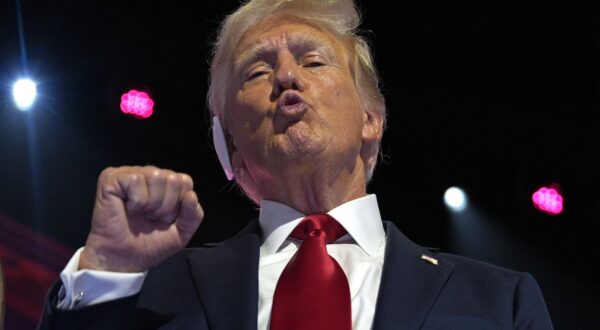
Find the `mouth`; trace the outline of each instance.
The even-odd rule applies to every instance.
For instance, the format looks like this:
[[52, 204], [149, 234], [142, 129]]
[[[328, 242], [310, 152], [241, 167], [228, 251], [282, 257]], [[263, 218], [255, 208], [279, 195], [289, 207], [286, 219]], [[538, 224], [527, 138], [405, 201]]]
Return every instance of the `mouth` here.
[[291, 90], [283, 92], [278, 101], [274, 120], [275, 122], [275, 133], [283, 133], [290, 127], [302, 120], [309, 107], [302, 96], [298, 92]]
[[294, 91], [286, 91], [280, 97], [277, 106], [277, 115], [285, 118], [288, 120], [299, 120], [306, 111], [308, 106], [301, 95]]

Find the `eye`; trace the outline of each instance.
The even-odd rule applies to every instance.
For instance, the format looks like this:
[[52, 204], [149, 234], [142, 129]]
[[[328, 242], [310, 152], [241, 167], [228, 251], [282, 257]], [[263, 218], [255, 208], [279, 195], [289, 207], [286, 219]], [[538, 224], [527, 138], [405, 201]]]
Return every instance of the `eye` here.
[[318, 61], [312, 61], [305, 64], [304, 65], [305, 67], [309, 67], [309, 68], [313, 67], [317, 67], [324, 66], [325, 64], [325, 63]]
[[252, 80], [261, 76], [267, 73], [265, 72], [267, 71], [256, 71], [258, 72], [251, 73], [247, 79], [248, 80]]
[[269, 73], [269, 71], [265, 69], [259, 69], [249, 72], [249, 73], [246, 79], [246, 81], [251, 81]]
[[305, 67], [312, 68], [324, 66], [327, 64], [326, 62], [321, 56], [317, 55], [309, 55], [311, 56], [307, 56], [304, 60], [303, 66]]

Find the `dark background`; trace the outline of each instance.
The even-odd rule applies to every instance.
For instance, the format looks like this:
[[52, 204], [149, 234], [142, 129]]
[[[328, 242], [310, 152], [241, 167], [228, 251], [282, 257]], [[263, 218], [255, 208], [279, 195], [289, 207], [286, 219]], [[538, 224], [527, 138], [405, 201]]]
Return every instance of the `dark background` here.
[[[474, 3], [362, 1], [365, 34], [371, 40], [390, 117], [382, 145], [384, 157], [368, 190], [377, 194], [383, 217], [393, 221], [417, 243], [484, 260], [509, 268], [532, 273], [540, 285], [557, 329], [592, 329], [600, 326], [600, 283], [599, 250], [596, 245], [600, 207], [598, 146], [600, 115], [598, 6], [590, 2], [533, 2], [497, 0]], [[205, 99], [210, 46], [220, 19], [238, 5], [237, 1], [220, 1], [216, 4], [173, 2], [21, 1], [21, 31], [15, 1], [2, 1], [0, 14], [0, 213], [75, 250], [86, 241], [98, 173], [107, 166], [152, 164], [191, 174], [206, 212], [205, 221], [190, 245], [229, 238], [258, 214], [255, 207], [227, 182], [211, 145]], [[156, 103], [154, 116], [147, 120], [137, 120], [119, 113], [119, 96], [132, 87], [149, 91]], [[558, 183], [565, 197], [565, 213], [552, 217], [539, 212], [531, 204], [531, 195], [540, 185]], [[13, 107], [10, 91], [13, 81], [25, 71], [38, 81], [39, 97], [33, 110], [24, 114]], [[442, 205], [443, 190], [452, 185], [461, 185], [470, 196], [471, 209], [453, 216]]]

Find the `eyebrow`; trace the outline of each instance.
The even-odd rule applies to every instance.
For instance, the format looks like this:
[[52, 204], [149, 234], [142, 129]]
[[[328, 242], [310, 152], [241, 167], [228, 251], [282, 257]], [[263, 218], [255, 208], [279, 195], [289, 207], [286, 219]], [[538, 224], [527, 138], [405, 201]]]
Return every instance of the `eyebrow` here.
[[[317, 37], [313, 35], [304, 33], [298, 33], [294, 34], [285, 34], [284, 39], [285, 44], [293, 53], [300, 52], [305, 52], [311, 50], [317, 50], [321, 52], [330, 59], [335, 58], [335, 53], [330, 42], [322, 38]], [[274, 40], [272, 39], [260, 39], [246, 47], [238, 57], [234, 61], [234, 67], [237, 69], [243, 68], [256, 59], [275, 52], [281, 39]]]

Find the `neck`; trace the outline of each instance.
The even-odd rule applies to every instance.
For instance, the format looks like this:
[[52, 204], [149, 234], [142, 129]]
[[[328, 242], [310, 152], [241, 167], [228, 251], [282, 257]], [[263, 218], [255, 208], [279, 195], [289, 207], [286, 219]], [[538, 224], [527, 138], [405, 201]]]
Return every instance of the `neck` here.
[[363, 166], [355, 166], [351, 169], [345, 168], [335, 172], [329, 167], [325, 167], [312, 171], [300, 171], [288, 168], [283, 171], [277, 171], [278, 175], [270, 178], [274, 180], [260, 185], [260, 189], [262, 198], [280, 202], [292, 207], [305, 214], [324, 213], [346, 202], [366, 195], [366, 183]]

